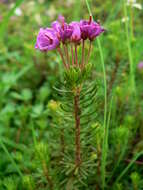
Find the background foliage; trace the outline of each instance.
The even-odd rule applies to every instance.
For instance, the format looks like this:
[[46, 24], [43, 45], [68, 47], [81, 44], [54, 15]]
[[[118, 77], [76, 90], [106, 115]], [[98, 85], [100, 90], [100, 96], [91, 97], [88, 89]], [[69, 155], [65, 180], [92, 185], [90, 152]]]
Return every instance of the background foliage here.
[[[100, 41], [96, 41], [93, 49], [90, 61], [94, 68], [89, 80], [86, 85], [88, 91], [92, 82], [98, 82], [98, 95], [99, 99], [92, 104], [92, 109], [96, 108], [95, 117], [92, 115], [92, 121], [83, 130], [82, 142], [85, 164], [81, 175], [75, 173], [73, 178], [71, 174], [73, 163], [74, 142], [73, 144], [74, 135], [72, 125], [63, 124], [62, 118], [67, 115], [59, 115], [61, 101], [61, 94], [56, 91], [53, 87], [62, 88], [63, 72], [60, 59], [56, 52], [44, 53], [39, 52], [34, 49], [36, 37], [40, 27], [50, 25], [50, 22], [56, 19], [59, 14], [63, 14], [69, 22], [73, 20], [88, 19], [89, 14], [86, 1], [70, 0], [65, 1], [51, 0], [19, 0], [15, 1], [5, 0], [0, 0], [0, 112], [0, 190], [44, 190], [52, 188], [56, 190], [64, 189], [69, 190], [85, 189], [130, 190], [139, 190], [143, 189], [143, 94], [143, 69], [138, 70], [137, 64], [143, 60], [143, 45], [142, 27], [143, 11], [126, 5], [123, 0], [116, 1], [98, 0], [88, 0], [94, 20], [100, 20], [107, 31], [100, 39]], [[104, 77], [102, 69], [101, 58], [104, 58], [106, 72], [107, 94], [107, 119], [106, 126], [104, 126], [104, 96], [105, 88], [103, 78]], [[66, 151], [63, 159], [62, 149], [63, 145]], [[63, 129], [64, 131], [64, 144], [62, 140]], [[138, 0], [138, 4], [142, 2]]]

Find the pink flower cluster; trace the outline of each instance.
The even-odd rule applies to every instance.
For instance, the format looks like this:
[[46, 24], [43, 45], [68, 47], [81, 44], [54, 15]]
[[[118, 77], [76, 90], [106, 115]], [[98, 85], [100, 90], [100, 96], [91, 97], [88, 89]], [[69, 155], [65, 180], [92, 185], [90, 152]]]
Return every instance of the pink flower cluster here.
[[[72, 62], [73, 64], [77, 63], [77, 46], [82, 42], [84, 49], [84, 41], [88, 39], [91, 42], [96, 39], [97, 35], [98, 36], [105, 31], [104, 30], [99, 23], [92, 21], [92, 17], [90, 16], [89, 20], [82, 20], [79, 22], [72, 22], [69, 24], [65, 22], [65, 18], [63, 16], [59, 16], [58, 20], [53, 22], [51, 25], [51, 28], [40, 28], [39, 34], [38, 34], [36, 43], [35, 48], [40, 50], [43, 51], [48, 51], [52, 50], [57, 49], [61, 56], [65, 67], [67, 68], [68, 67], [68, 63], [65, 62], [63, 53], [61, 50], [60, 46], [62, 43], [64, 50], [65, 55], [67, 58], [67, 62], [69, 61], [68, 49], [67, 47], [69, 43], [71, 46]], [[73, 50], [76, 54], [74, 56], [73, 54]], [[74, 51], [73, 46], [75, 47], [75, 51]], [[75, 61], [73, 57], [73, 56], [75, 57]]]

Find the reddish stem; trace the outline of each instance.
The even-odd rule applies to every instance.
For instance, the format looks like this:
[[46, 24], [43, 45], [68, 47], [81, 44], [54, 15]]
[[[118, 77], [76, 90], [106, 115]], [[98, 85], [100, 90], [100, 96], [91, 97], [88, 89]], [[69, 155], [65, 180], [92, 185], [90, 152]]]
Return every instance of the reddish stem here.
[[90, 39], [90, 41], [89, 48], [87, 58], [87, 65], [90, 57], [92, 47], [92, 43]]
[[[138, 165], [143, 165], [143, 162], [141, 161], [136, 161], [134, 162]], [[124, 160], [129, 163], [133, 160], [128, 159]]]
[[76, 146], [75, 159], [76, 168], [79, 167], [80, 163], [81, 165], [81, 160], [80, 145], [80, 117], [79, 113], [80, 114], [79, 99], [79, 91], [77, 88], [77, 93], [74, 98], [74, 106], [75, 122], [75, 144]]
[[60, 47], [57, 48], [57, 49], [61, 57], [63, 63], [66, 69], [67, 67], [68, 69], [67, 63], [66, 65], [65, 61], [62, 51]]
[[67, 63], [70, 68], [70, 61], [68, 49], [68, 45], [66, 43], [65, 48], [66, 51]]
[[75, 43], [75, 61], [77, 66], [78, 66], [78, 62], [77, 49], [77, 45]]
[[84, 44], [85, 41], [83, 39], [82, 44], [82, 58], [81, 67], [84, 67], [84, 54], [85, 50], [84, 52], [85, 46], [85, 42]]
[[51, 190], [53, 190], [53, 183], [51, 178], [50, 178], [48, 169], [45, 162], [44, 160], [42, 164], [43, 164], [43, 171], [46, 178], [49, 184]]
[[72, 64], [74, 67], [74, 57], [73, 48], [73, 44], [71, 44], [71, 48], [72, 60]]
[[89, 18], [89, 24], [91, 24], [92, 20], [92, 15], [90, 15]]
[[68, 58], [67, 53], [67, 49], [65, 44], [63, 44], [64, 53], [66, 58], [66, 64], [69, 68], [68, 61], [68, 59], [67, 56]]

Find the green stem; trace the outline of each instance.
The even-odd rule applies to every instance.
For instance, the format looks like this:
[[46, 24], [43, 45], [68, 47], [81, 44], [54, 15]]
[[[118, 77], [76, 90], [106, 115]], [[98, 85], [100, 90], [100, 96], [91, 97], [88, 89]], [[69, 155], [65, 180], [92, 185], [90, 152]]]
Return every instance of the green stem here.
[[130, 29], [131, 33], [130, 37], [131, 35], [131, 41], [134, 37], [134, 26], [133, 13], [133, 9], [132, 4], [131, 2], [130, 9]]
[[[134, 66], [132, 54], [131, 44], [131, 40], [129, 32], [129, 24], [127, 20], [125, 23], [125, 30], [127, 43], [128, 53], [129, 60], [130, 66], [130, 81], [133, 94], [134, 92], [135, 94], [135, 81], [134, 70]], [[126, 0], [123, 0], [124, 16], [126, 19], [128, 15], [127, 12]]]
[[122, 177], [127, 173], [130, 168], [135, 162], [139, 157], [143, 155], [143, 151], [139, 153], [136, 153], [136, 154], [133, 158], [130, 163], [121, 173], [117, 178], [114, 184], [114, 185], [121, 180]]
[[13, 7], [8, 11], [6, 15], [3, 19], [3, 21], [0, 26], [0, 41], [3, 40], [3, 36], [6, 32], [6, 29], [10, 20], [11, 17], [13, 16], [16, 9], [16, 8], [20, 7], [20, 6], [23, 2], [25, 0], [17, 0], [14, 5], [14, 7]]
[[2, 141], [3, 140], [0, 140], [0, 144], [2, 148], [7, 155], [9, 159], [15, 168], [16, 168], [17, 172], [22, 179], [23, 177], [23, 175], [20, 170], [16, 163], [10, 154], [6, 147]]
[[[104, 57], [102, 48], [100, 40], [100, 38], [97, 38], [98, 49], [99, 49], [101, 61], [103, 73], [104, 87], [104, 120], [103, 124], [104, 132], [103, 137], [102, 152], [101, 167], [101, 173], [102, 185], [102, 189], [104, 190], [105, 186], [105, 182], [106, 168], [106, 158], [107, 152], [106, 147], [106, 143], [105, 139], [106, 133], [107, 111], [107, 90], [106, 75], [105, 65], [104, 61]], [[90, 15], [93, 17], [91, 11], [88, 1], [89, 0], [86, 0], [86, 4]]]

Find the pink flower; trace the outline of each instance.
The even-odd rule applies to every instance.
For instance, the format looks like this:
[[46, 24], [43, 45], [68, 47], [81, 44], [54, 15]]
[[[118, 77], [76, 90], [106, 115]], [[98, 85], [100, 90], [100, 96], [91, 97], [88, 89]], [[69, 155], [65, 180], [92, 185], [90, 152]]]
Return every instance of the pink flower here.
[[71, 37], [71, 41], [76, 43], [80, 42], [81, 38], [81, 32], [80, 27], [78, 22], [72, 22], [71, 24], [70, 22], [70, 26], [74, 29], [73, 30]]
[[54, 21], [52, 24], [52, 28], [57, 32], [57, 35], [59, 39], [60, 40], [64, 43], [69, 40], [72, 34], [73, 30], [73, 28], [65, 22], [65, 20], [63, 16], [59, 16], [58, 21]]
[[91, 20], [91, 16], [89, 21], [85, 20], [81, 20], [80, 22], [81, 36], [83, 40], [86, 40], [87, 38], [92, 41], [98, 36], [105, 31], [101, 26], [101, 25]]
[[55, 31], [54, 30], [50, 28], [45, 28], [47, 29], [40, 28], [40, 29], [39, 33], [37, 37], [37, 41], [35, 47], [35, 48], [40, 50], [43, 51], [49, 51], [55, 49], [56, 49], [59, 44], [60, 43]]
[[[57, 49], [57, 51], [61, 57], [63, 64], [66, 69], [69, 69], [71, 66], [76, 67], [80, 67], [80, 69], [83, 69], [88, 62], [91, 53], [92, 41], [96, 39], [96, 37], [100, 35], [104, 30], [99, 23], [97, 23], [93, 21], [92, 20], [91, 15], [89, 21], [85, 20], [82, 20], [79, 22], [74, 21], [69, 24], [65, 22], [65, 18], [64, 17], [60, 15], [57, 21], [52, 22], [51, 27], [52, 28], [41, 28], [37, 37], [37, 41], [35, 47], [35, 48], [40, 50], [43, 51], [48, 51], [52, 50]], [[88, 53], [86, 58], [85, 49], [85, 40], [88, 40], [86, 39], [90, 40]], [[81, 56], [78, 56], [78, 45], [79, 45], [82, 44], [82, 49]]]

